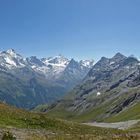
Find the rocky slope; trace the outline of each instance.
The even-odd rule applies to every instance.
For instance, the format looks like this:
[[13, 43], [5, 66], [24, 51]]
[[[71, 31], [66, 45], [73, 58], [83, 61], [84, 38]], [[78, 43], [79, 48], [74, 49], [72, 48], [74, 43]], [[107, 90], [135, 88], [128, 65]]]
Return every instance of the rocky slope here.
[[[119, 53], [117, 53], [114, 57], [110, 58], [108, 58], [102, 57], [94, 66], [89, 72], [85, 78], [82, 83], [72, 90], [64, 99], [59, 101], [51, 106], [50, 106], [48, 114], [55, 115], [67, 119], [72, 119], [80, 121], [108, 121], [112, 119], [108, 119], [119, 114], [127, 110], [140, 102], [140, 63], [136, 58], [132, 57], [127, 57]], [[133, 118], [132, 117], [132, 116], [127, 118], [128, 120]], [[137, 114], [139, 114], [138, 110], [137, 109]], [[124, 117], [123, 120], [125, 120]]]

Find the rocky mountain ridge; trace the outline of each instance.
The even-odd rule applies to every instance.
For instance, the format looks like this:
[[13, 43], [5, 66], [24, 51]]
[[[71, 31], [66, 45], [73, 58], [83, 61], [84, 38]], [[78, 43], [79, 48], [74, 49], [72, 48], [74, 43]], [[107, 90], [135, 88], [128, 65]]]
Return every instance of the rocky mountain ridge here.
[[[30, 57], [26, 58], [17, 53], [12, 49], [8, 49], [10, 50], [0, 52], [0, 79], [1, 77], [0, 86], [0, 101], [5, 102], [9, 104], [15, 105], [18, 107], [27, 108], [31, 108], [36, 106], [37, 105], [51, 102], [56, 100], [63, 96], [71, 89], [81, 81], [88, 72], [93, 65], [94, 64], [87, 60], [83, 62], [84, 61], [76, 62], [74, 59], [73, 61], [79, 66], [75, 68], [73, 65], [69, 65], [72, 60], [70, 60], [60, 55], [55, 57], [44, 58], [40, 59], [35, 56]], [[73, 73], [68, 73], [70, 72], [64, 74], [65, 69], [70, 69]], [[82, 74], [84, 70], [84, 74], [80, 75]]]
[[[134, 57], [130, 56], [131, 57], [127, 57], [119, 53], [117, 53], [114, 57], [110, 58], [108, 58], [102, 57], [93, 67], [89, 72], [82, 82], [81, 84], [80, 84], [71, 91], [64, 99], [59, 101], [51, 106], [50, 106], [49, 110], [48, 110], [51, 115], [55, 114], [57, 112], [62, 111], [64, 112], [57, 115], [59, 116], [57, 117], [69, 119], [68, 118], [77, 120], [82, 121], [102, 121], [106, 120], [111, 117], [115, 116], [140, 102], [140, 67], [140, 63], [138, 59]], [[58, 109], [61, 108], [61, 111]]]
[[33, 69], [34, 71], [45, 74], [47, 78], [53, 78], [50, 76], [56, 77], [53, 75], [58, 75], [62, 73], [71, 61], [76, 61], [81, 69], [84, 68], [90, 69], [94, 64], [94, 61], [92, 60], [80, 60], [79, 62], [74, 60], [75, 59], [68, 60], [70, 59], [63, 57], [65, 56], [60, 55], [53, 57], [46, 58], [42, 58], [40, 59], [35, 56], [33, 56], [25, 58], [15, 52], [16, 51], [12, 49], [8, 49], [10, 50], [0, 52], [0, 62], [1, 67], [6, 67], [4, 68], [11, 69], [22, 68], [26, 66], [27, 66]]

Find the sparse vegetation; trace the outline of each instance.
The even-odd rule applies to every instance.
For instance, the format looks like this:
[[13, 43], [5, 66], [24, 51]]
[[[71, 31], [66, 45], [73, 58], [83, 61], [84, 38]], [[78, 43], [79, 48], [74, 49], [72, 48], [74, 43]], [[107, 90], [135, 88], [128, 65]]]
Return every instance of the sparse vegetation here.
[[[110, 140], [115, 138], [116, 139], [123, 138], [124, 136], [124, 140], [131, 136], [131, 132], [130, 134], [124, 131], [113, 129], [109, 129], [94, 127], [84, 125], [77, 123], [66, 121], [59, 119], [57, 119], [51, 118], [44, 114], [33, 113], [15, 108], [16, 107], [9, 107], [8, 105], [0, 104], [0, 117], [1, 115], [0, 123], [0, 127], [4, 129], [9, 129], [9, 132], [12, 132], [13, 127], [17, 129], [11, 134], [12, 133], [7, 134], [12, 137], [16, 130], [18, 136], [20, 134], [20, 137], [23, 136], [28, 140], [66, 140], [64, 139], [71, 140], [97, 140], [101, 140], [105, 139], [110, 138]], [[4, 139], [6, 135], [4, 133]]]
[[3, 135], [2, 140], [16, 140], [16, 138], [17, 137], [13, 136], [13, 134], [8, 131], [9, 132], [5, 132]]

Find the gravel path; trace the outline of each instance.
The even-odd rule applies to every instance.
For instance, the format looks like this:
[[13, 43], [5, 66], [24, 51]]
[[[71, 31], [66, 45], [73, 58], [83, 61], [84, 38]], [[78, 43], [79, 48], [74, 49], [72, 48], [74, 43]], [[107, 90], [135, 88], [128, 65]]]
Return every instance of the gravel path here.
[[138, 123], [140, 120], [132, 120], [123, 122], [109, 123], [101, 123], [97, 122], [83, 123], [90, 126], [94, 126], [108, 128], [115, 128], [123, 130], [130, 128], [134, 125]]

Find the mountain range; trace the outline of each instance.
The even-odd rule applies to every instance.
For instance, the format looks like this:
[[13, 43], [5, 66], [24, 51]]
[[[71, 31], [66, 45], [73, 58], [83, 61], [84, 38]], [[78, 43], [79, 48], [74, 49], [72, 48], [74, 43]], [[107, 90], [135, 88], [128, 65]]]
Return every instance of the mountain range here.
[[[120, 53], [118, 53], [111, 58], [102, 57], [95, 65], [93, 60], [82, 60], [78, 62], [73, 59], [70, 60], [61, 55], [55, 57], [43, 58], [40, 59], [34, 56], [26, 58], [18, 54], [12, 49], [8, 50], [0, 53], [0, 101], [12, 105], [16, 106], [20, 108], [31, 109], [39, 105], [44, 104], [51, 104], [46, 106], [44, 105], [37, 108], [38, 111], [45, 112], [49, 115], [54, 116], [60, 118], [74, 120], [82, 122], [93, 121], [119, 121], [139, 118], [140, 115], [137, 110], [139, 108], [140, 100], [140, 62], [136, 57], [132, 56], [127, 57]], [[134, 109], [135, 111], [128, 113]]]
[[78, 62], [73, 59], [70, 60], [61, 55], [55, 56], [57, 57], [42, 58], [40, 59], [35, 56], [28, 57], [26, 58], [17, 53], [12, 49], [8, 49], [10, 50], [0, 52], [0, 101], [3, 102], [23, 108], [30, 109], [36, 106], [36, 105], [49, 103], [54, 101], [62, 97], [63, 96], [75, 86], [80, 83], [94, 64], [94, 60], [82, 60]]
[[114, 122], [119, 121], [124, 121], [132, 119], [140, 119], [140, 114], [138, 110], [140, 103], [140, 61], [136, 58], [132, 56], [128, 57], [125, 56], [120, 53], [118, 53], [111, 58], [102, 57], [91, 69], [86, 76], [82, 82], [66, 95], [63, 99], [43, 110], [42, 111], [46, 112], [52, 116], [56, 116], [61, 118], [66, 119], [74, 120], [82, 122], [97, 121], [110, 121]]

